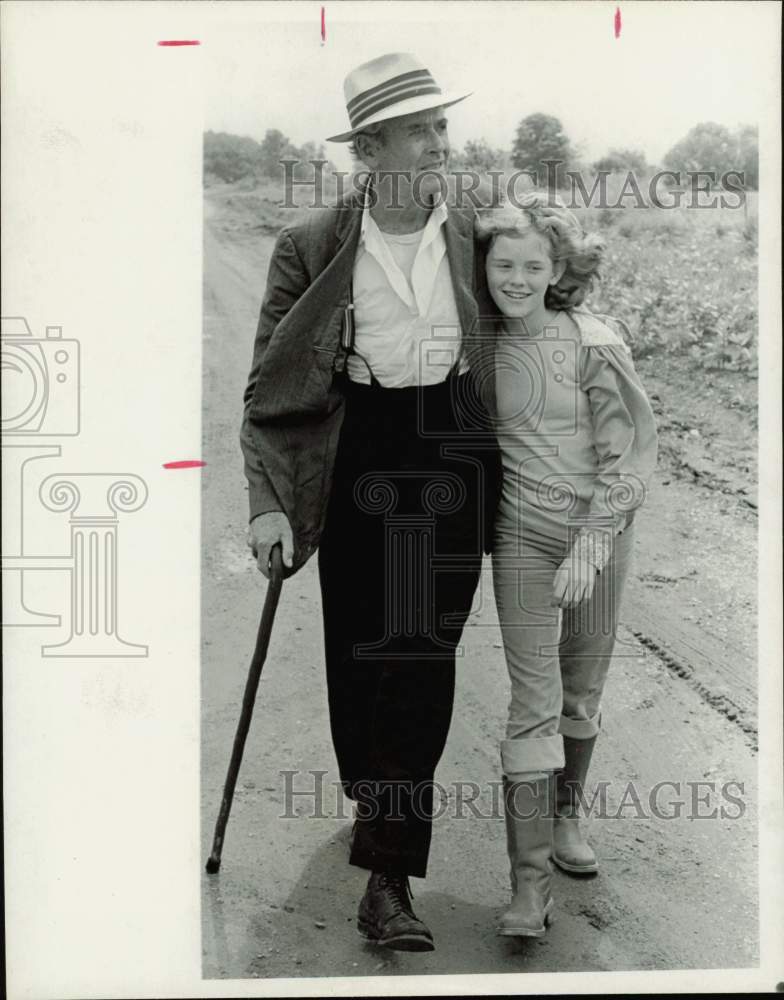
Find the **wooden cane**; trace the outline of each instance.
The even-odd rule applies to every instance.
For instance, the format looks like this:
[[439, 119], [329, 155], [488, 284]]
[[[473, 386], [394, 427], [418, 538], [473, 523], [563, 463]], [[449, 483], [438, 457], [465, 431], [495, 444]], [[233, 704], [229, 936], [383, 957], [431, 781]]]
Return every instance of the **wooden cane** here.
[[283, 573], [281, 547], [276, 543], [270, 553], [270, 578], [260, 620], [254, 653], [250, 665], [243, 698], [242, 708], [235, 737], [213, 840], [212, 850], [206, 864], [206, 871], [210, 874], [218, 873], [220, 866], [224, 836], [232, 804], [238, 774], [250, 725], [260, 677], [267, 653], [274, 617], [282, 587]]

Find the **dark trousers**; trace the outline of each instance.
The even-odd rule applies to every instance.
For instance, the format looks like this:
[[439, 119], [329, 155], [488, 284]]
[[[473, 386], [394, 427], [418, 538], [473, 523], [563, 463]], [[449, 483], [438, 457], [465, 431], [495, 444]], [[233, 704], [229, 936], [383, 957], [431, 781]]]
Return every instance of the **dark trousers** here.
[[425, 876], [431, 835], [434, 772], [443, 750], [451, 719], [455, 680], [455, 653], [478, 581], [482, 557], [483, 451], [473, 449], [459, 412], [468, 376], [460, 376], [435, 386], [395, 389], [350, 384], [346, 390], [346, 407], [319, 561], [323, 605], [328, 693], [332, 736], [344, 791], [357, 802], [357, 827], [350, 863], [372, 870]]

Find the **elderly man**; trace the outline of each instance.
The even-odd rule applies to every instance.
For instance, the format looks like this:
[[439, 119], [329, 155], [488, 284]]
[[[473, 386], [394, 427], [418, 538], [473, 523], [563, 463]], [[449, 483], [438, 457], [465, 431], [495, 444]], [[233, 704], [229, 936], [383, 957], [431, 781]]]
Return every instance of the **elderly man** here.
[[285, 567], [292, 573], [319, 547], [330, 724], [343, 788], [357, 806], [349, 862], [371, 872], [358, 915], [358, 929], [368, 939], [397, 950], [432, 951], [433, 935], [412, 910], [409, 876], [425, 877], [430, 842], [434, 772], [445, 743], [452, 713], [457, 645], [473, 600], [497, 498], [500, 465], [465, 345], [477, 318], [473, 292], [473, 211], [447, 207], [442, 197], [450, 148], [444, 109], [469, 95], [444, 95], [427, 68], [410, 54], [384, 55], [355, 69], [344, 82], [351, 129], [329, 140], [348, 143], [368, 169], [368, 184], [334, 208], [320, 210], [281, 232], [271, 259], [246, 395], [242, 437], [250, 499], [249, 542], [265, 575], [272, 547], [280, 543]]

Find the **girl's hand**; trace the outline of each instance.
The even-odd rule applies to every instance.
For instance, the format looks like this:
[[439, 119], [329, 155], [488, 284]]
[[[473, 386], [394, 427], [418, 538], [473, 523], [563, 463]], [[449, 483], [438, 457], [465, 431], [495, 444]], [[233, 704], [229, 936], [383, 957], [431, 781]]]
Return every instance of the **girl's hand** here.
[[593, 592], [598, 571], [594, 565], [586, 560], [576, 558], [569, 554], [564, 560], [556, 572], [554, 580], [553, 597], [550, 604], [564, 608], [571, 608], [582, 602], [590, 599]]

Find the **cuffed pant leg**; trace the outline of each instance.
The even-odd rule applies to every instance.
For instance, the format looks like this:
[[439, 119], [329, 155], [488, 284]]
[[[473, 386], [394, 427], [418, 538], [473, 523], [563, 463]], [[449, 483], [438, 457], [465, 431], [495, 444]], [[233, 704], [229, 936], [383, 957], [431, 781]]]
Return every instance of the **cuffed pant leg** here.
[[588, 738], [598, 733], [602, 696], [615, 645], [620, 606], [630, 563], [633, 541], [633, 528], [629, 528], [616, 538], [613, 556], [597, 579], [591, 599], [563, 612], [559, 655], [563, 697], [563, 718], [560, 724], [562, 734], [578, 738]]
[[503, 774], [511, 780], [523, 780], [523, 776], [529, 780], [533, 777], [540, 776], [564, 766], [564, 752], [562, 734], [556, 734], [551, 736], [540, 738], [520, 738], [501, 741], [501, 759]]
[[559, 731], [562, 736], [574, 739], [589, 739], [597, 735], [601, 729], [601, 712], [588, 719], [574, 718], [562, 715], [559, 724]]

